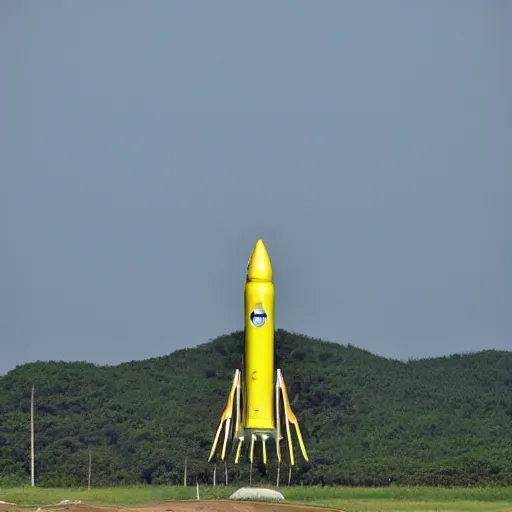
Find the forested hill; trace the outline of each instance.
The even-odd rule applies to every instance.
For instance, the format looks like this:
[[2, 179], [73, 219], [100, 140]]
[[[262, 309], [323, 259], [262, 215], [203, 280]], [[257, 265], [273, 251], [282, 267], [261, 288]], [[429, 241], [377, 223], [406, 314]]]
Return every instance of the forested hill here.
[[[404, 362], [386, 359], [354, 347], [329, 343], [280, 330], [276, 332], [277, 357], [312, 461], [300, 464], [291, 475], [296, 483], [387, 484], [390, 480], [402, 484], [512, 484], [512, 352], [494, 351]], [[30, 395], [32, 383], [36, 391], [36, 474], [38, 486], [83, 485], [87, 482], [88, 453], [91, 449], [93, 485], [112, 485], [124, 483], [182, 483], [184, 460], [187, 458], [189, 483], [211, 481], [213, 464], [205, 463], [236, 367], [240, 367], [244, 333], [238, 331], [192, 349], [179, 350], [167, 356], [106, 367], [86, 363], [40, 362], [20, 366], [0, 378], [0, 485], [28, 483], [30, 466]], [[248, 465], [228, 464], [229, 479], [247, 479]], [[274, 481], [275, 467], [270, 464], [266, 475], [254, 477]]]

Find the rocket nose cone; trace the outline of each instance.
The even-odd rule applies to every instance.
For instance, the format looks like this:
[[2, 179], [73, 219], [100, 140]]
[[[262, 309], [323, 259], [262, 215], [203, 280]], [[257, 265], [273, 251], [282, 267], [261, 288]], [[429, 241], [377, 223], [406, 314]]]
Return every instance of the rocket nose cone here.
[[247, 280], [272, 281], [272, 267], [270, 259], [265, 246], [262, 240], [258, 240], [255, 246], [247, 267]]

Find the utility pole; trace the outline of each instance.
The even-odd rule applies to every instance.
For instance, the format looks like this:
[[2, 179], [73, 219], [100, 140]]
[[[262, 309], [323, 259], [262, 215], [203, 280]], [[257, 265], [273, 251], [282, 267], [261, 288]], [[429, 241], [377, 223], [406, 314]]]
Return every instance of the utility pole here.
[[35, 488], [35, 446], [34, 423], [34, 385], [32, 385], [31, 396], [31, 486]]
[[92, 456], [90, 448], [89, 450], [89, 455], [88, 474], [88, 489], [90, 492], [91, 488], [91, 481], [92, 463]]

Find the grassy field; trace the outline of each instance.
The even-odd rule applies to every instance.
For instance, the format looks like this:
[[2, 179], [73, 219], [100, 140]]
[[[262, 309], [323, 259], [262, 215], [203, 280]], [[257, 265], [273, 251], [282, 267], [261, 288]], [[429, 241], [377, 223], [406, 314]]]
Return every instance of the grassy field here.
[[[375, 488], [327, 487], [288, 487], [284, 486], [279, 489], [289, 502], [307, 504], [334, 508], [348, 512], [383, 511], [439, 511], [462, 512], [490, 511], [495, 512], [512, 512], [512, 488], [458, 488], [452, 489], [419, 487], [415, 488], [397, 487]], [[196, 487], [166, 486], [132, 486], [94, 489], [90, 490], [78, 488], [8, 488], [0, 489], [0, 500], [17, 504], [31, 506], [54, 504], [64, 500], [78, 500], [93, 504], [128, 506], [146, 505], [152, 502], [180, 499], [196, 499]], [[200, 486], [200, 499], [227, 499], [237, 488], [220, 486]]]

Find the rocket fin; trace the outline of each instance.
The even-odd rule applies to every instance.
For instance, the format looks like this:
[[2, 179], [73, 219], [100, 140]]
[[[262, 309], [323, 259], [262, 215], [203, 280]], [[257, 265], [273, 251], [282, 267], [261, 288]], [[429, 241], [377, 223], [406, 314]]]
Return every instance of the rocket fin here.
[[[225, 425], [225, 432], [221, 454], [221, 460], [224, 460], [229, 438], [231, 424], [233, 416], [233, 411], [235, 408], [235, 430], [234, 434], [236, 435], [238, 427], [240, 423], [239, 397], [240, 395], [241, 375], [240, 370], [236, 369], [230, 392], [228, 397], [227, 404], [222, 415], [214, 440], [213, 445], [208, 460], [209, 463], [214, 455], [224, 423]], [[235, 405], [235, 393], [236, 395], [236, 408]]]
[[243, 436], [238, 439], [238, 444], [235, 457], [235, 464], [238, 464], [239, 462], [241, 452], [242, 444], [244, 440]]
[[276, 452], [279, 464], [281, 462], [281, 448], [280, 444], [281, 438], [281, 429], [280, 406], [280, 390], [279, 373], [276, 378], [275, 393], [275, 405], [276, 427]]
[[262, 448], [263, 464], [266, 465], [267, 463], [267, 453], [266, 442], [268, 438], [268, 436], [266, 435], [262, 435]]
[[256, 435], [252, 434], [251, 433], [250, 448], [250, 452], [249, 459], [252, 465], [253, 462], [254, 456], [254, 448], [255, 442], [257, 438]]
[[283, 402], [285, 419], [288, 440], [288, 444], [290, 452], [290, 461], [291, 465], [294, 465], [294, 458], [292, 442], [290, 428], [290, 424], [294, 424], [303, 457], [307, 462], [309, 460], [300, 429], [298, 421], [292, 410], [289, 400], [287, 390], [281, 370], [277, 369], [277, 384], [281, 390], [283, 398]]

